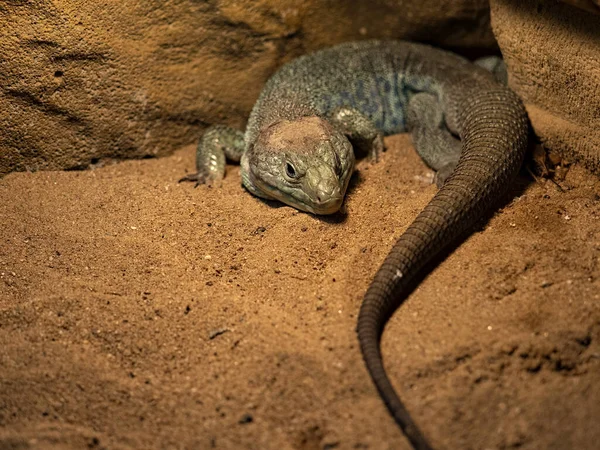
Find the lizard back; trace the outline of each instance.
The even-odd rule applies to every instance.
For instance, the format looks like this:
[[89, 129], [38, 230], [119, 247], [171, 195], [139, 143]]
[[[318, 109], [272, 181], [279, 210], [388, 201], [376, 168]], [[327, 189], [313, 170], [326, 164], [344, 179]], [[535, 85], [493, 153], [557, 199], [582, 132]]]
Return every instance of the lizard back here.
[[262, 128], [279, 119], [293, 120], [299, 117], [312, 115], [325, 116], [339, 106], [352, 106], [370, 118], [378, 129], [387, 135], [406, 131], [406, 108], [411, 95], [418, 92], [427, 92], [439, 96], [444, 104], [449, 106], [447, 120], [450, 131], [458, 131], [455, 125], [452, 96], [449, 89], [456, 80], [481, 84], [494, 82], [488, 71], [475, 67], [467, 60], [457, 55], [422, 44], [400, 41], [363, 41], [346, 43], [297, 58], [281, 67], [267, 82], [249, 117], [245, 138], [247, 144], [253, 142]]

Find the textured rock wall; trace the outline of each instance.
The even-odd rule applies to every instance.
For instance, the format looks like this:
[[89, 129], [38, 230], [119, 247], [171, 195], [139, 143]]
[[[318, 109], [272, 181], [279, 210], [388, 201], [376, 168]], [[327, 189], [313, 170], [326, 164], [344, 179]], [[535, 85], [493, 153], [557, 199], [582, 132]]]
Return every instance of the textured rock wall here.
[[194, 142], [207, 124], [218, 123], [242, 126], [266, 78], [283, 62], [302, 53], [347, 40], [374, 37], [417, 39], [449, 47], [493, 47], [487, 0], [354, 1], [336, 0], [269, 0], [155, 1], [8, 0], [0, 4], [0, 175], [15, 170], [61, 169], [83, 167], [105, 158], [134, 158], [167, 154], [179, 146]]
[[534, 0], [491, 0], [493, 29], [509, 69], [509, 84], [519, 93], [526, 103], [535, 132], [545, 147], [554, 150], [569, 161], [579, 161], [596, 173], [600, 173], [600, 14], [595, 2], [569, 1], [580, 7], [574, 7], [565, 2]]
[[593, 13], [596, 14], [600, 14], [600, 0], [563, 0], [564, 2]]

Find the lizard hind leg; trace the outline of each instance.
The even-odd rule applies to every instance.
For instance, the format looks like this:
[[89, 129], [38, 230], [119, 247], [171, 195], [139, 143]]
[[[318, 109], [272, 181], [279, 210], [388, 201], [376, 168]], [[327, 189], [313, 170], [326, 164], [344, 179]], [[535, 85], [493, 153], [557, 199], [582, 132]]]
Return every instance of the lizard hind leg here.
[[434, 181], [438, 187], [442, 186], [455, 169], [461, 153], [461, 143], [459, 139], [452, 135], [446, 126], [442, 106], [439, 99], [434, 95], [427, 93], [418, 93], [411, 98], [408, 105], [407, 118], [407, 127], [411, 135], [415, 149], [419, 155], [429, 167], [436, 171]]
[[507, 66], [503, 59], [497, 56], [486, 56], [478, 59], [474, 61], [475, 64], [491, 72], [494, 77], [496, 81], [505, 86], [508, 86], [508, 71]]
[[188, 174], [178, 181], [190, 181], [195, 182], [197, 186], [201, 184], [208, 184], [210, 185], [223, 179], [225, 172], [225, 163], [226, 159], [236, 162], [239, 162], [245, 148], [243, 132], [226, 126], [219, 125], [208, 128], [198, 143], [196, 154], [196, 173]]

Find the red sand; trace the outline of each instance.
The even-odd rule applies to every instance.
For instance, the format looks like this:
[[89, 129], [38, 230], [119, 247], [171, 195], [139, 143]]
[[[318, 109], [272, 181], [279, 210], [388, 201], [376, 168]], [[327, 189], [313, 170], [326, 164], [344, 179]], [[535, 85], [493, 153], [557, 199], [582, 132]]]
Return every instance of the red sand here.
[[[0, 180], [0, 448], [116, 448], [319, 449], [400, 449], [409, 447], [378, 397], [361, 361], [354, 330], [358, 308], [369, 281], [393, 243], [436, 190], [405, 135], [387, 139], [388, 151], [378, 165], [360, 162], [360, 173], [348, 199], [346, 217], [323, 219], [255, 199], [240, 187], [238, 167], [230, 167], [222, 187], [197, 187], [175, 181], [193, 167], [193, 148], [186, 148], [167, 158], [125, 162], [86, 172], [13, 173]], [[437, 268], [390, 321], [383, 345], [388, 370], [413, 416], [437, 449], [598, 449], [600, 406], [600, 181], [575, 167], [559, 190], [552, 182], [531, 184]]]

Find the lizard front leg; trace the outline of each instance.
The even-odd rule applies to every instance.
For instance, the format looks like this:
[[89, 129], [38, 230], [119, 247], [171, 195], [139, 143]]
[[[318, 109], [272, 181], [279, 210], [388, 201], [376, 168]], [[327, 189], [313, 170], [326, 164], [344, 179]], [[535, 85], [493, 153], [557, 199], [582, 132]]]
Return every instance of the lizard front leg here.
[[196, 186], [203, 184], [211, 184], [216, 181], [223, 179], [225, 172], [225, 161], [228, 159], [234, 162], [239, 162], [241, 157], [245, 150], [244, 136], [243, 132], [226, 126], [217, 125], [208, 128], [200, 140], [196, 152], [196, 173], [189, 174], [179, 180], [179, 182], [186, 181], [191, 181], [196, 182]]
[[442, 106], [437, 96], [427, 93], [418, 93], [411, 98], [408, 105], [407, 118], [407, 128], [411, 135], [416, 151], [428, 166], [437, 171], [434, 180], [437, 186], [441, 187], [454, 170], [458, 162], [461, 151], [461, 145], [460, 140], [452, 135], [446, 126]]
[[381, 154], [385, 149], [383, 141], [383, 135], [375, 126], [371, 120], [355, 108], [342, 106], [336, 109], [330, 114], [330, 119], [331, 123], [347, 136], [354, 148], [369, 155], [371, 162], [377, 162]]

